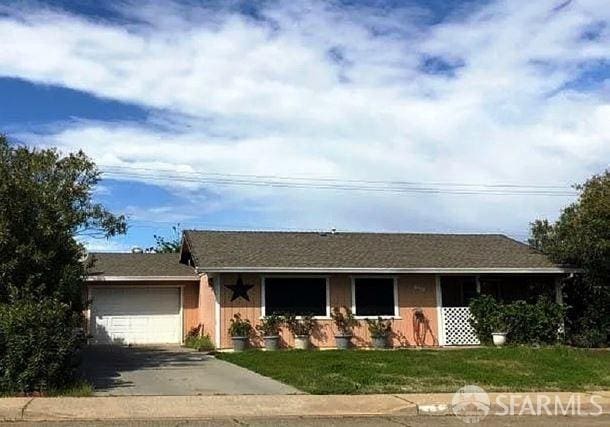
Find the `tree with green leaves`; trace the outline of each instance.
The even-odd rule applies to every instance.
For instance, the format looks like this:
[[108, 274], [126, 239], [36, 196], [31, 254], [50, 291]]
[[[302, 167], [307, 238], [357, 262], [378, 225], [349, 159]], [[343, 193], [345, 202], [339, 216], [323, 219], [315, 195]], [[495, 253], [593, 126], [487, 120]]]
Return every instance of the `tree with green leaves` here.
[[155, 246], [146, 250], [150, 252], [161, 253], [179, 253], [181, 249], [182, 242], [181, 237], [180, 224], [175, 225], [177, 226], [172, 226], [171, 237], [166, 237], [154, 234]]
[[0, 270], [1, 302], [10, 302], [23, 298], [39, 298], [52, 297], [69, 304], [76, 310], [83, 309], [80, 305], [85, 275], [85, 264], [81, 262], [84, 252], [83, 245], [77, 241], [78, 236], [109, 237], [124, 233], [126, 229], [125, 218], [108, 212], [102, 205], [92, 200], [92, 193], [100, 178], [100, 172], [92, 161], [82, 152], [61, 156], [56, 149], [39, 150], [10, 144], [5, 136], [0, 136], [0, 227]]
[[601, 174], [593, 176], [583, 184], [575, 186], [579, 193], [578, 200], [562, 210], [558, 220], [552, 223], [545, 219], [539, 219], [532, 223], [530, 243], [533, 247], [549, 255], [554, 262], [579, 267], [584, 272], [566, 281], [564, 290], [565, 300], [568, 305], [566, 328], [566, 335], [570, 342], [577, 345], [592, 346], [607, 345], [610, 341], [610, 170]]
[[72, 331], [82, 324], [83, 299], [86, 275], [85, 249], [77, 239], [84, 236], [108, 238], [126, 232], [125, 217], [114, 215], [92, 199], [92, 193], [100, 178], [100, 172], [92, 161], [81, 151], [63, 156], [56, 149], [35, 149], [10, 143], [5, 136], [0, 137], [0, 387], [5, 391], [29, 392], [38, 389], [47, 389], [63, 385], [69, 374], [77, 340]]

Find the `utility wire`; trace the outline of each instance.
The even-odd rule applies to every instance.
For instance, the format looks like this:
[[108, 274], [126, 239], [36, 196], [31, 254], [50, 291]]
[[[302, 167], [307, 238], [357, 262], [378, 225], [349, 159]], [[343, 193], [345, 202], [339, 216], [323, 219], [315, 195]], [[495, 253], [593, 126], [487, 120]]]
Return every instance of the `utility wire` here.
[[[560, 185], [544, 185], [522, 184], [478, 184], [472, 183], [438, 182], [405, 181], [397, 180], [374, 180], [352, 179], [344, 179], [325, 177], [304, 177], [273, 175], [261, 175], [255, 174], [251, 175], [245, 174], [232, 174], [212, 172], [200, 173], [202, 172], [192, 172], [180, 172], [180, 176], [184, 174], [202, 177], [213, 176], [231, 178], [265, 179], [280, 180], [325, 182], [348, 183], [377, 184], [410, 185], [454, 186], [457, 187], [476, 187], [499, 188], [523, 188], [556, 189], [567, 190], [570, 186]], [[124, 171], [139, 171], [157, 173], [176, 173], [176, 170], [166, 169], [159, 169], [139, 167], [121, 166], [106, 166], [102, 165], [106, 170], [118, 172]]]
[[186, 172], [177, 173], [173, 170], [116, 166], [102, 166], [102, 170], [108, 177], [135, 179], [156, 180], [160, 179], [186, 183], [277, 188], [353, 191], [402, 193], [437, 194], [473, 195], [516, 195], [539, 196], [575, 196], [575, 191], [567, 191], [565, 186], [549, 185], [505, 184], [488, 184], [433, 182], [363, 180], [311, 177], [294, 177], [271, 175], [256, 175]]

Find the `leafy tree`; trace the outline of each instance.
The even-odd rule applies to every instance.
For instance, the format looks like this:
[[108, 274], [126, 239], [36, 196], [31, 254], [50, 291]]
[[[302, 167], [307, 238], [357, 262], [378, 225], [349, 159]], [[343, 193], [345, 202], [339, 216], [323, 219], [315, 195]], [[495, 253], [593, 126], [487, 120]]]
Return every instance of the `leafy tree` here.
[[80, 236], [109, 237], [126, 232], [125, 217], [114, 215], [92, 200], [92, 192], [100, 177], [100, 173], [93, 162], [81, 152], [61, 156], [56, 149], [33, 149], [10, 144], [4, 136], [0, 136], [0, 393], [47, 391], [67, 386], [73, 380], [79, 347], [83, 340], [82, 334], [76, 333], [78, 327], [82, 326], [83, 295], [87, 267], [84, 261], [84, 248], [76, 239]]
[[170, 237], [165, 237], [157, 235], [153, 236], [155, 240], [156, 245], [147, 250], [151, 252], [162, 253], [179, 253], [181, 249], [181, 241], [180, 224], [177, 225], [172, 227], [172, 232]]
[[86, 266], [81, 261], [85, 248], [74, 238], [80, 236], [109, 237], [126, 232], [126, 224], [124, 216], [116, 216], [92, 200], [92, 192], [100, 177], [100, 172], [92, 161], [82, 152], [61, 156], [56, 149], [33, 149], [10, 144], [5, 136], [0, 136], [0, 230], [0, 302], [10, 302], [23, 298], [33, 297], [39, 299], [51, 297], [68, 304], [75, 310], [81, 310], [81, 304]]
[[530, 244], [548, 255], [557, 263], [572, 265], [582, 268], [584, 273], [566, 282], [564, 291], [568, 307], [566, 328], [567, 338], [577, 345], [596, 346], [608, 344], [610, 337], [610, 171], [606, 170], [603, 174], [593, 176], [583, 184], [574, 186], [580, 193], [577, 201], [564, 209], [556, 223], [550, 223], [547, 219], [537, 220], [532, 223]]

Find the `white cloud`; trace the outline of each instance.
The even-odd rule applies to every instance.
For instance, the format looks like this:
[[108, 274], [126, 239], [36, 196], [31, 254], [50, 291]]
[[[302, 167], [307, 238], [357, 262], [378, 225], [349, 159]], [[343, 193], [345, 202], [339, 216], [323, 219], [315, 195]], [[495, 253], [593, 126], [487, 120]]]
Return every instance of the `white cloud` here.
[[89, 238], [87, 239], [80, 239], [81, 243], [86, 247], [87, 251], [92, 252], [130, 252], [131, 247], [128, 243], [115, 239], [111, 240], [107, 239], [97, 239]]
[[[84, 148], [99, 164], [173, 170], [177, 173], [208, 172], [345, 177], [349, 178], [445, 182], [571, 184], [608, 166], [610, 155], [610, 104], [607, 92], [564, 91], [564, 85], [578, 78], [583, 66], [610, 60], [610, 32], [602, 26], [596, 37], [583, 37], [583, 32], [600, 22], [610, 26], [610, 12], [605, 0], [584, 0], [556, 9], [559, 1], [498, 1], [428, 27], [422, 9], [376, 10], [355, 7], [341, 8], [331, 3], [291, 2], [277, 4], [262, 11], [268, 21], [259, 21], [230, 12], [158, 3], [131, 10], [142, 23], [126, 26], [92, 21], [55, 11], [14, 10], [0, 20], [0, 74], [82, 90], [96, 95], [159, 109], [148, 123], [73, 122], [45, 136], [20, 135], [25, 139], [57, 145], [65, 149]], [[537, 215], [552, 215], [570, 199], [549, 197], [366, 194], [204, 185], [219, 195], [212, 209], [264, 210], [270, 223], [309, 227], [332, 225], [359, 228], [491, 230], [522, 230]], [[449, 75], [425, 73], [422, 69], [422, 57], [460, 65]], [[172, 182], [148, 177], [144, 179], [186, 192], [196, 200], [201, 184]]]

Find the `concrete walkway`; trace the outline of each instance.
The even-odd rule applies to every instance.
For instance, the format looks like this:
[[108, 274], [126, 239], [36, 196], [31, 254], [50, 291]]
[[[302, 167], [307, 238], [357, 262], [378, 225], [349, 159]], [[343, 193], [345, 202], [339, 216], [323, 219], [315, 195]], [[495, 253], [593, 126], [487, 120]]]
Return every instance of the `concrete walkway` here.
[[84, 350], [82, 369], [84, 377], [93, 385], [96, 396], [126, 396], [149, 395], [159, 396], [237, 394], [293, 394], [301, 392], [295, 388], [240, 367], [193, 350], [176, 346], [167, 347], [159, 346], [135, 347], [111, 346], [90, 346]]
[[[205, 396], [136, 396], [73, 398], [0, 398], [0, 421], [111, 420], [168, 420], [219, 419], [303, 417], [339, 417], [386, 416], [447, 415], [453, 394], [440, 394], [353, 395], [334, 395], [330, 396], [316, 395]], [[589, 393], [554, 393], [566, 408], [567, 402], [581, 400], [581, 414], [595, 414], [599, 412], [597, 407], [590, 404], [591, 396], [596, 395], [596, 404], [601, 406], [605, 414], [610, 413], [610, 392]], [[535, 393], [514, 394], [523, 402], [526, 396], [535, 403], [538, 397]], [[494, 403], [498, 393], [490, 393], [492, 415], [500, 409]], [[519, 412], [522, 405], [517, 405], [515, 414]]]

